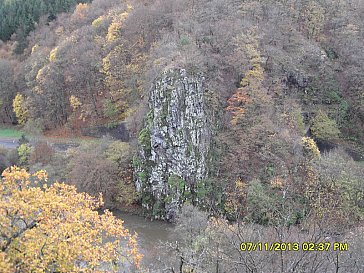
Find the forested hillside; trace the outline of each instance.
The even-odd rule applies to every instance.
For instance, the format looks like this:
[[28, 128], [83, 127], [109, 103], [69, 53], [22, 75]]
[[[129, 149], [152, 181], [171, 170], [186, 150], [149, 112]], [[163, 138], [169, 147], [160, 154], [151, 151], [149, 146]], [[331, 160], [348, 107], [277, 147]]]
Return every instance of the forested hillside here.
[[2, 0], [0, 3], [0, 40], [5, 41], [9, 40], [14, 33], [14, 38], [17, 42], [15, 51], [21, 53], [26, 45], [26, 38], [30, 31], [34, 30], [42, 16], [44, 17], [43, 23], [47, 20], [48, 22], [56, 19], [56, 14], [63, 12], [69, 12], [78, 3], [84, 3], [90, 1], [64, 0], [47, 1], [41, 0]]
[[[354, 241], [364, 233], [360, 226], [364, 218], [364, 2], [359, 0], [199, 0], [161, 0], [27, 1], [0, 1], [0, 122], [7, 126], [16, 125], [31, 134], [53, 134], [59, 132], [69, 136], [80, 136], [88, 130], [100, 126], [117, 129], [128, 135], [123, 141], [105, 140], [87, 143], [65, 153], [57, 153], [44, 142], [31, 147], [24, 142], [15, 153], [0, 150], [0, 161], [2, 169], [14, 163], [31, 170], [46, 168], [54, 179], [63, 180], [92, 195], [104, 194], [106, 206], [111, 208], [138, 207], [149, 217], [178, 222], [175, 230], [187, 235], [181, 239], [181, 245], [169, 245], [182, 272], [267, 272], [271, 269], [264, 254], [249, 258], [229, 250], [237, 248], [230, 242], [241, 240], [244, 236], [253, 240], [322, 240], [327, 237]], [[318, 272], [328, 272], [334, 268], [347, 267], [349, 272], [362, 272], [364, 265], [357, 254], [342, 256], [342, 265], [335, 261], [336, 254], [299, 256], [291, 253], [274, 264], [275, 272], [312, 272], [304, 263], [317, 263]], [[353, 245], [358, 252], [364, 241], [359, 238]], [[260, 230], [259, 236], [252, 235], [255, 228]], [[197, 246], [190, 243], [198, 237]], [[191, 221], [192, 230], [185, 227]], [[207, 242], [215, 239], [216, 245]]]

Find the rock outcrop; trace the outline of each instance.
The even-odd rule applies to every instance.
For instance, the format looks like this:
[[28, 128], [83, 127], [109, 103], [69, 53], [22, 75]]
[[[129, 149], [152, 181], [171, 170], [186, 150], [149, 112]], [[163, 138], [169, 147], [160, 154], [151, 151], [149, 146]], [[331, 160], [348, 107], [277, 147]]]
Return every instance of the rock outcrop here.
[[154, 216], [171, 220], [182, 203], [188, 201], [195, 202], [196, 185], [207, 177], [208, 171], [207, 160], [210, 148], [212, 129], [210, 118], [207, 114], [206, 93], [203, 76], [190, 74], [183, 69], [173, 69], [164, 72], [155, 82], [149, 93], [149, 112], [147, 116], [144, 129], [139, 133], [140, 152], [138, 157], [134, 159], [136, 187], [141, 194], [143, 206], [149, 210]]

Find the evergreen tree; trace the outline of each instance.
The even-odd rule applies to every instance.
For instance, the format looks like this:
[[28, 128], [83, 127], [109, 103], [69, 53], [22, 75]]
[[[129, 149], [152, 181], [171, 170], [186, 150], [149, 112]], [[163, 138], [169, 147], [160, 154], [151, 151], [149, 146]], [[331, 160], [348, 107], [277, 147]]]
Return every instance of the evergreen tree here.
[[42, 0], [11, 0], [7, 1], [0, 1], [0, 40], [5, 41], [9, 40], [14, 33], [16, 33], [16, 40], [18, 43], [15, 52], [20, 54], [26, 46], [26, 38], [30, 31], [34, 30], [35, 25], [39, 20], [42, 15], [53, 15], [62, 12], [69, 12], [76, 4], [81, 3], [90, 2], [90, 0], [48, 0], [50, 1]]

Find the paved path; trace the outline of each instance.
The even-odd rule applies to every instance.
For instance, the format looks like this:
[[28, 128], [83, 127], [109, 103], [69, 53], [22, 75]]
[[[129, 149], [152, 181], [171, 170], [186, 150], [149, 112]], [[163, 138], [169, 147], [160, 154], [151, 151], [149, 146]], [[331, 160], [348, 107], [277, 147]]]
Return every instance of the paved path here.
[[[60, 143], [53, 143], [51, 140], [47, 139], [43, 139], [43, 141], [45, 141], [57, 151], [60, 152], [64, 152], [68, 150], [70, 148], [75, 148], [79, 146], [79, 144], [70, 142]], [[18, 145], [18, 139], [16, 138], [0, 138], [0, 147], [2, 147], [6, 149], [16, 149]], [[36, 141], [32, 140], [31, 139], [29, 144], [33, 146], [34, 146], [37, 141], [39, 141], [39, 139]]]
[[0, 147], [3, 147], [7, 149], [15, 149], [18, 145], [18, 139], [14, 138], [16, 139], [8, 138], [4, 139], [0, 138]]

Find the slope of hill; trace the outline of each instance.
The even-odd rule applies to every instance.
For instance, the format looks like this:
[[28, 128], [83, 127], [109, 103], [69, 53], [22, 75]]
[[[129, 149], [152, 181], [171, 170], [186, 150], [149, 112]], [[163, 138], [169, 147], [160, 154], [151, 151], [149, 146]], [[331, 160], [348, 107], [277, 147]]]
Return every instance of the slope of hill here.
[[[0, 123], [21, 125], [25, 131], [48, 134], [63, 132], [79, 135], [83, 132], [108, 131], [107, 127], [123, 133], [122, 141], [106, 138], [83, 142], [78, 146], [58, 154], [46, 143], [40, 142], [31, 147], [25, 141], [14, 151], [0, 150], [0, 170], [16, 163], [27, 169], [47, 168], [52, 178], [66, 181], [93, 195], [103, 193], [106, 207], [142, 209], [148, 217], [177, 221], [176, 231], [181, 237], [178, 243], [167, 246], [174, 262], [164, 261], [164, 268], [172, 268], [179, 263], [180, 272], [312, 272], [311, 267], [321, 272], [335, 271], [362, 272], [363, 229], [358, 229], [364, 218], [364, 178], [362, 157], [364, 149], [364, 2], [344, 0], [175, 0], [129, 0], [59, 1], [14, 1], [0, 1], [0, 38], [6, 40], [15, 32], [16, 36], [0, 45]], [[239, 251], [239, 240], [302, 242], [321, 241], [328, 243], [348, 238], [353, 251], [344, 253], [291, 251], [269, 252]], [[24, 52], [18, 51], [20, 38]], [[355, 162], [345, 151], [355, 156]]]
[[55, 20], [57, 14], [61, 12], [69, 12], [78, 3], [90, 2], [86, 0], [82, 1], [70, 0], [63, 1], [59, 0], [54, 1], [34, 0], [2, 0], [0, 3], [0, 40], [5, 41], [9, 40], [13, 34], [16, 34], [14, 38], [17, 42], [15, 50], [17, 53], [21, 53], [26, 46], [26, 38], [30, 31], [34, 30], [42, 16], [49, 21]]
[[[114, 126], [122, 122], [126, 123], [131, 137], [129, 159], [134, 155], [134, 179], [140, 192], [139, 199], [155, 217], [165, 217], [172, 203], [178, 208], [186, 201], [226, 214], [233, 218], [244, 216], [261, 223], [275, 221], [263, 207], [259, 212], [250, 209], [258, 193], [265, 193], [279, 207], [280, 193], [289, 196], [295, 211], [289, 221], [296, 223], [305, 215], [308, 199], [302, 200], [300, 196], [307, 196], [313, 168], [316, 178], [324, 175], [314, 161], [319, 154], [314, 139], [333, 142], [359, 151], [363, 149], [364, 123], [363, 68], [363, 23], [364, 5], [361, 1], [321, 0], [296, 1], [292, 0], [270, 1], [207, 0], [197, 1], [138, 1], [96, 0], [91, 3], [80, 3], [73, 12], [57, 14], [57, 18], [50, 22], [40, 22], [27, 38], [28, 46], [21, 55], [10, 54], [17, 43], [10, 41], [2, 45], [0, 71], [5, 76], [0, 78], [1, 116], [4, 123], [18, 122], [29, 130], [46, 131], [62, 128], [75, 132], [94, 125]], [[3, 28], [2, 38], [8, 39], [15, 28], [24, 26], [22, 16], [10, 27]], [[200, 160], [198, 166], [204, 166], [204, 174], [197, 178], [184, 171]], [[170, 77], [161, 82], [157, 80], [169, 71], [186, 71], [185, 79]], [[178, 146], [184, 151], [182, 156], [172, 160], [161, 156]], [[201, 84], [201, 90], [184, 97], [178, 90], [189, 92], [186, 84]], [[182, 164], [177, 168], [163, 168], [175, 160]], [[65, 6], [54, 11], [69, 10], [74, 1], [68, 1]], [[39, 2], [23, 2], [32, 7]], [[198, 144], [198, 137], [204, 138], [203, 145]], [[160, 102], [156, 94], [165, 94]], [[42, 14], [50, 13], [49, 6]], [[196, 83], [195, 77], [204, 79]], [[11, 17], [5, 16], [2, 24]], [[164, 149], [160, 154], [156, 149]]]

